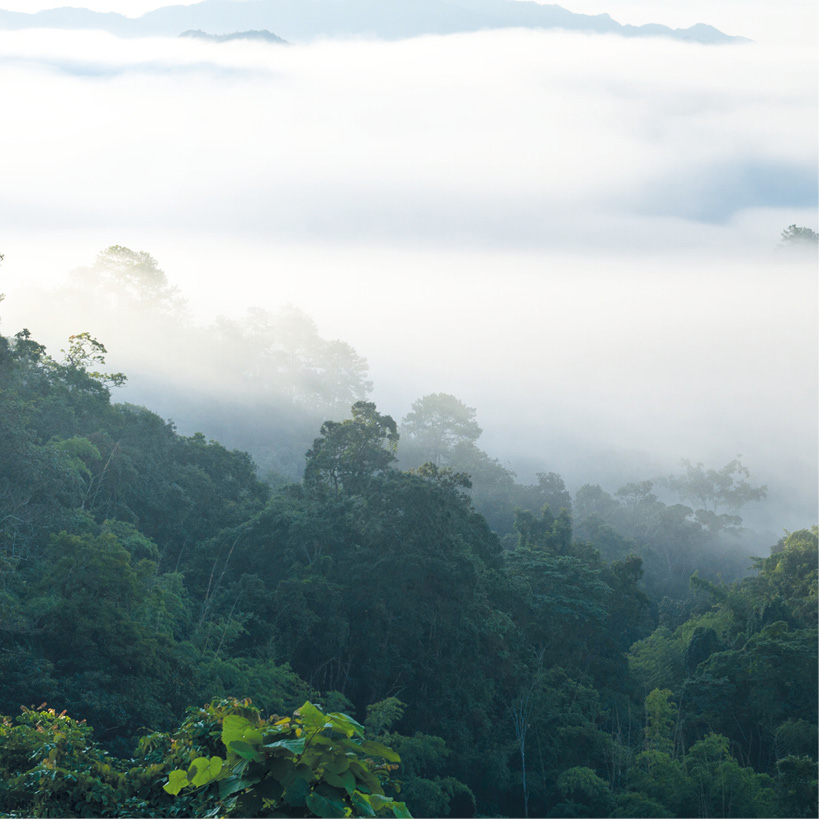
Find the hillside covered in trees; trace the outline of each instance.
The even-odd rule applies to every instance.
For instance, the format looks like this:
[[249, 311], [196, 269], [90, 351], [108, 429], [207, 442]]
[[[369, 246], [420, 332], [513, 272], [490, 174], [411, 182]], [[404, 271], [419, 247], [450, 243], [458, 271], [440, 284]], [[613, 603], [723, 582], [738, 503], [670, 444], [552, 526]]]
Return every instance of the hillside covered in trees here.
[[[742, 526], [741, 507], [764, 496], [738, 459], [717, 470], [689, 463], [660, 487], [649, 479], [612, 492], [587, 484], [572, 495], [554, 472], [527, 486], [480, 448], [475, 411], [443, 392], [420, 397], [400, 425], [369, 401], [366, 362], [342, 342], [321, 340], [304, 316], [285, 322], [257, 312], [255, 322], [220, 325], [223, 333], [255, 334], [256, 359], [244, 360], [245, 374], [266, 366], [270, 380], [283, 387], [270, 402], [281, 437], [296, 440], [278, 461], [268, 442], [269, 467], [260, 473], [250, 456], [197, 433], [187, 437], [146, 407], [111, 401], [125, 374], [107, 371], [105, 347], [87, 332], [76, 335], [56, 358], [25, 330], [0, 341], [0, 715], [0, 814], [73, 816], [271, 815], [568, 816], [813, 816], [816, 812], [817, 682], [817, 529], [789, 532], [750, 565], [730, 539]], [[170, 309], [178, 297], [150, 258], [116, 247], [82, 275], [109, 283], [85, 291], [126, 304], [147, 296]], [[288, 473], [303, 426], [324, 414], [314, 426], [298, 478]]]

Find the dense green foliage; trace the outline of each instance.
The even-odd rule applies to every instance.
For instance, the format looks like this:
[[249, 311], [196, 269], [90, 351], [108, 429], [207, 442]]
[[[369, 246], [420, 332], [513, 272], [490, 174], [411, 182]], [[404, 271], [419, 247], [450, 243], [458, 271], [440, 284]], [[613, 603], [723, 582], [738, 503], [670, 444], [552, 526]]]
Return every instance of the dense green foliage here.
[[4, 814], [35, 816], [261, 816], [410, 816], [404, 803], [384, 795], [400, 757], [389, 747], [364, 737], [364, 728], [345, 714], [323, 712], [307, 701], [292, 717], [265, 717], [247, 700], [224, 699], [201, 708], [191, 708], [180, 727], [169, 733], [153, 733], [141, 738], [131, 760], [118, 760], [97, 745], [88, 726], [52, 709], [24, 710], [14, 723], [6, 717], [0, 723], [0, 798]]
[[[111, 402], [111, 391], [124, 376], [105, 372], [105, 348], [86, 332], [75, 336], [59, 362], [24, 331], [0, 344], [0, 713], [23, 715], [0, 722], [0, 813], [23, 815], [375, 815], [384, 810], [421, 816], [810, 816], [816, 813], [817, 531], [790, 532], [747, 575], [727, 544], [745, 501], [763, 496], [737, 459], [718, 471], [686, 463], [684, 473], [660, 487], [648, 480], [611, 493], [586, 485], [572, 497], [557, 474], [543, 473], [528, 487], [478, 448], [474, 410], [441, 393], [417, 401], [401, 427], [357, 393], [340, 393], [319, 384], [294, 394], [295, 406], [308, 394], [354, 398], [350, 418], [325, 421], [307, 454], [303, 480], [273, 488], [259, 479], [251, 458], [197, 434], [186, 437], [145, 408]], [[171, 309], [177, 296], [149, 256], [113, 247], [87, 276], [117, 276], [119, 299], [158, 298]], [[660, 501], [658, 487], [692, 505]]]

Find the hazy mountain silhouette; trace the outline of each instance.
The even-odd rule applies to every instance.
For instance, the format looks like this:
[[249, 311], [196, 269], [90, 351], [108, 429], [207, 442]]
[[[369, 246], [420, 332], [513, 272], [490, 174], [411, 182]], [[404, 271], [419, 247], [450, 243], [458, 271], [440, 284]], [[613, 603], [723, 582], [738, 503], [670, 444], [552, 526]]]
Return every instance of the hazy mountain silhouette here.
[[182, 33], [178, 36], [215, 42], [227, 42], [237, 40], [249, 40], [260, 41], [277, 45], [288, 44], [287, 41], [266, 30], [251, 30], [226, 34], [209, 34], [200, 30], [189, 30]]
[[400, 39], [427, 34], [445, 34], [514, 27], [549, 28], [616, 34], [624, 36], [661, 36], [704, 43], [740, 42], [745, 38], [729, 36], [710, 26], [701, 23], [686, 29], [675, 29], [655, 24], [636, 26], [618, 24], [608, 14], [592, 15], [576, 14], [559, 6], [509, 0], [246, 0], [240, 3], [229, 0], [205, 0], [192, 6], [171, 5], [154, 10], [134, 19], [115, 13], [99, 13], [79, 8], [61, 8], [31, 13], [0, 11], [0, 28], [13, 29], [40, 27], [67, 29], [101, 29], [121, 36], [178, 35], [186, 31], [199, 30], [218, 35], [254, 30], [268, 30], [291, 42], [308, 41], [318, 37], [373, 37], [385, 39]]

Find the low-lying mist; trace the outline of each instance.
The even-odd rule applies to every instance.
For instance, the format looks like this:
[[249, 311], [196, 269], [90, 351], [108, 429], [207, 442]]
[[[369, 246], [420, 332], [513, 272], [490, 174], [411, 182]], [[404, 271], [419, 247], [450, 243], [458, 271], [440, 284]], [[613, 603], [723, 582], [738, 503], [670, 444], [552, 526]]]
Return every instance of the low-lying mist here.
[[[291, 342], [307, 349], [309, 338], [344, 341], [370, 364], [359, 381], [373, 381], [372, 400], [400, 421], [417, 397], [447, 391], [476, 409], [484, 433], [479, 444], [526, 482], [543, 470], [560, 472], [571, 488], [597, 481], [610, 488], [676, 471], [682, 457], [719, 467], [741, 453], [756, 482], [770, 485], [770, 501], [744, 514], [774, 531], [810, 523], [816, 483], [816, 283], [810, 266], [785, 260], [778, 263], [672, 263], [663, 258], [612, 262], [546, 255], [366, 252], [340, 248], [332, 252], [272, 255], [283, 268], [300, 271], [298, 282], [254, 265], [226, 274], [225, 312], [206, 321], [180, 305], [169, 314], [151, 304], [119, 304], [83, 290], [78, 272], [52, 290], [40, 290], [32, 301], [14, 289], [3, 309], [5, 333], [24, 325], [56, 355], [70, 333], [92, 330], [109, 348], [108, 367], [128, 374], [128, 384], [115, 392], [115, 399], [147, 404], [189, 434], [199, 429], [232, 445], [248, 444], [223, 417], [237, 406], [258, 407], [281, 401], [298, 409], [300, 399], [291, 395], [286, 361], [259, 358], [262, 343], [282, 350]], [[346, 418], [347, 405], [321, 405], [327, 417]], [[235, 293], [254, 289], [254, 299], [239, 311]], [[399, 279], [405, 285], [385, 287], [385, 275]], [[300, 464], [291, 460], [277, 468], [297, 471]], [[235, 423], [254, 424], [252, 416], [235, 416]], [[306, 441], [319, 430], [316, 415]]]
[[[540, 470], [560, 472], [570, 488], [597, 481], [609, 488], [675, 471], [682, 457], [719, 468], [740, 453], [755, 482], [769, 484], [769, 500], [743, 512], [749, 522], [777, 533], [815, 523], [817, 483], [817, 291], [814, 256], [799, 259], [778, 241], [785, 226], [816, 226], [816, 55], [752, 45], [716, 47], [544, 32], [508, 31], [390, 43], [334, 42], [292, 47], [115, 38], [89, 32], [0, 32], [6, 135], [0, 203], [4, 334], [26, 327], [56, 355], [70, 333], [89, 331], [109, 348], [108, 366], [130, 376], [114, 398], [148, 405], [180, 428], [242, 442], [223, 420], [208, 429], [209, 407], [263, 406], [277, 391], [276, 379], [252, 368], [248, 307], [269, 311], [272, 323], [287, 304], [302, 310], [318, 338], [343, 341], [368, 362], [372, 401], [399, 421], [419, 396], [446, 391], [478, 411], [482, 447], [528, 482]], [[96, 254], [114, 243], [152, 254], [186, 302], [184, 313], [112, 303], [97, 286], [69, 271], [93, 265]]]

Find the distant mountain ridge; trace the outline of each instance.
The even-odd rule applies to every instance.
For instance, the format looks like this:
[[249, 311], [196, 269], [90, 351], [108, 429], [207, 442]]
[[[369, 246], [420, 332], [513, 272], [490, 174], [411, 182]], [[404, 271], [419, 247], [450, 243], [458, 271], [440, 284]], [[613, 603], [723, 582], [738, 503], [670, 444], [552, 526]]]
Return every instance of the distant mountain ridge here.
[[120, 36], [178, 36], [185, 31], [198, 30], [226, 36], [240, 31], [265, 30], [292, 42], [305, 42], [320, 37], [371, 37], [393, 40], [429, 34], [449, 34], [515, 27], [570, 30], [614, 34], [631, 37], [660, 36], [702, 43], [743, 42], [746, 38], [730, 36], [702, 22], [685, 29], [674, 29], [658, 24], [636, 26], [622, 25], [606, 14], [592, 15], [577, 14], [557, 5], [545, 5], [517, 0], [245, 0], [239, 3], [228, 0], [204, 0], [191, 6], [170, 5], [147, 13], [138, 18], [129, 18], [117, 13], [100, 13], [81, 8], [61, 8], [29, 13], [0, 10], [0, 28], [13, 29], [40, 27], [67, 29], [101, 29]]
[[226, 34], [209, 34], [200, 30], [186, 30], [178, 36], [215, 42], [227, 42], [237, 40], [253, 40], [280, 45], [287, 45], [288, 42], [269, 31], [265, 30], [251, 30]]

